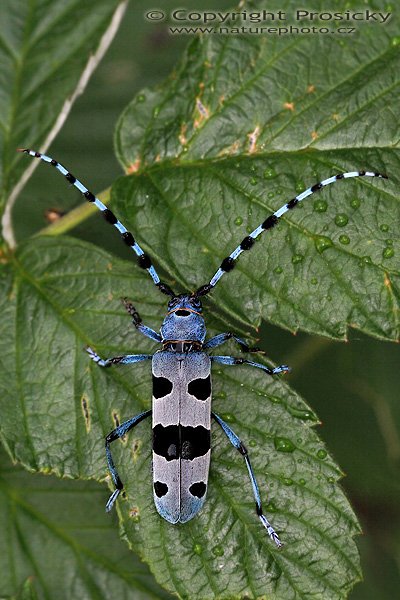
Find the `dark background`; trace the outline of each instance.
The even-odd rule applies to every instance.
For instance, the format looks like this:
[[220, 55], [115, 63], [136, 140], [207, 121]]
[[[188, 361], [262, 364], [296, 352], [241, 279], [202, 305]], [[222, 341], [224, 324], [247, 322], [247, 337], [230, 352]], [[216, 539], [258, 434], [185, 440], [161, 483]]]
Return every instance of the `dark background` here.
[[[261, 330], [261, 345], [276, 364], [287, 363], [293, 368], [289, 381], [318, 414], [322, 422], [319, 432], [346, 475], [342, 483], [361, 522], [364, 535], [358, 538], [365, 580], [362, 584], [358, 584], [350, 596], [352, 600], [392, 600], [399, 597], [400, 581], [400, 478], [400, 403], [397, 398], [400, 351], [398, 345], [373, 340], [355, 331], [349, 331], [349, 343], [340, 343], [299, 333], [296, 337], [265, 322]], [[76, 102], [63, 128], [48, 153], [64, 163], [94, 191], [98, 192], [108, 187], [122, 171], [113, 153], [113, 131], [120, 113], [140, 89], [162, 82], [177, 62], [190, 37], [168, 35], [163, 24], [149, 23], [142, 16], [150, 4], [143, 1], [129, 7], [115, 40], [90, 82], [86, 91]], [[18, 241], [47, 225], [44, 215], [46, 209], [67, 210], [81, 203], [81, 196], [76, 190], [48, 185], [47, 169], [37, 169], [18, 200], [14, 213], [14, 220]], [[72, 234], [98, 244], [97, 215], [75, 229]], [[101, 246], [126, 258], [129, 251], [116, 241], [113, 230], [106, 237], [102, 228]], [[163, 1], [162, 10], [179, 7], [175, 2]], [[203, 2], [200, 9], [215, 8], [215, 1]], [[220, 1], [218, 10], [230, 7], [232, 2]]]

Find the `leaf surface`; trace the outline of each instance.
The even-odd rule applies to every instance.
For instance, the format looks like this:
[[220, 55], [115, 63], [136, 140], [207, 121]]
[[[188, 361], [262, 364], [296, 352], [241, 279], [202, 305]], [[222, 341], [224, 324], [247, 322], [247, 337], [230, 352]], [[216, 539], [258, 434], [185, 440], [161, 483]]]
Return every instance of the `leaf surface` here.
[[62, 599], [79, 598], [83, 600], [106, 599], [110, 597], [110, 590], [120, 598], [131, 598], [132, 590], [138, 600], [170, 598], [154, 581], [147, 569], [133, 554], [126, 551], [118, 538], [114, 519], [110, 519], [100, 508], [105, 494], [94, 482], [74, 482], [41, 475], [33, 475], [12, 465], [5, 453], [1, 449], [0, 495], [0, 521], [2, 533], [0, 540], [0, 596], [17, 598], [23, 600], [38, 600], [42, 598], [58, 598]]
[[[116, 152], [127, 173], [140, 171], [143, 176], [121, 179], [114, 188], [116, 211], [140, 238], [156, 260], [187, 290], [208, 282], [221, 263], [265, 218], [305, 189], [337, 173], [358, 170], [388, 173], [390, 181], [367, 178], [338, 181], [313, 195], [283, 217], [278, 227], [263, 234], [250, 252], [240, 257], [235, 270], [222, 278], [212, 295], [217, 307], [244, 324], [258, 326], [262, 317], [292, 331], [301, 330], [344, 340], [349, 326], [383, 339], [399, 340], [400, 205], [399, 198], [399, 120], [392, 114], [399, 94], [399, 50], [393, 18], [387, 26], [358, 26], [355, 35], [340, 35], [334, 22], [329, 23], [332, 35], [208, 35], [193, 41], [180, 65], [163, 87], [138, 94], [121, 117], [116, 133]], [[275, 11], [282, 7], [278, 2], [250, 3], [247, 9]], [[286, 9], [290, 25], [297, 5], [290, 1]], [[315, 11], [323, 10], [323, 3], [316, 2]]]
[[[205, 507], [197, 517], [185, 525], [173, 526], [160, 519], [152, 502], [150, 422], [144, 422], [123, 441], [113, 444], [114, 456], [127, 490], [127, 499], [120, 502], [123, 535], [148, 564], [160, 585], [182, 597], [221, 598], [257, 597], [267, 594], [277, 597], [294, 598], [307, 596], [341, 598], [360, 576], [357, 550], [351, 536], [358, 532], [357, 521], [337, 482], [341, 473], [312, 428], [317, 419], [302, 399], [283, 382], [243, 367], [214, 369], [214, 410], [224, 417], [248, 446], [267, 514], [286, 544], [281, 553], [273, 546], [255, 513], [250, 482], [241, 456], [232, 448], [217, 427], [212, 425], [213, 449], [209, 491]], [[146, 323], [158, 330], [164, 310], [160, 295], [145, 273], [87, 244], [66, 238], [55, 239], [42, 237], [23, 245], [14, 258], [14, 275], [3, 276], [3, 313], [1, 387], [2, 436], [10, 453], [30, 469], [50, 471], [74, 477], [103, 479], [106, 473], [103, 438], [118, 423], [150, 406], [151, 392], [150, 364], [102, 370], [90, 362], [82, 347], [89, 344], [105, 357], [131, 353], [154, 352], [155, 344], [134, 332], [118, 298], [129, 295]], [[225, 353], [238, 351], [228, 344]]]

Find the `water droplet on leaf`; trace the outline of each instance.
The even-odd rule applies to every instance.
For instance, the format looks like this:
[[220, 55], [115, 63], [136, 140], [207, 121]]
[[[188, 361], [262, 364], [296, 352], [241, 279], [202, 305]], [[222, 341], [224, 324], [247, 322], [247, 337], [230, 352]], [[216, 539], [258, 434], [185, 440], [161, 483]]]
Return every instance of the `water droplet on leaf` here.
[[314, 205], [314, 211], [320, 213], [326, 212], [327, 208], [328, 205], [326, 201], [322, 199], [317, 199], [319, 200], [315, 200]]
[[212, 549], [212, 551], [214, 555], [219, 557], [224, 555], [224, 550], [222, 546], [218, 545]]
[[335, 218], [335, 224], [339, 227], [344, 227], [348, 222], [348, 217], [346, 214], [342, 213], [338, 213]]
[[300, 254], [294, 254], [292, 257], [292, 262], [293, 264], [297, 264], [303, 261], [304, 256]]
[[289, 407], [289, 411], [291, 415], [302, 420], [309, 420], [316, 421], [317, 419], [313, 412], [307, 409], [293, 407]]
[[236, 420], [235, 416], [231, 413], [223, 413], [222, 416], [223, 420], [227, 421], [229, 423], [235, 423], [236, 421]]
[[392, 247], [388, 247], [384, 249], [383, 254], [383, 258], [387, 259], [393, 257], [394, 255], [394, 250]]
[[284, 477], [283, 479], [282, 477], [282, 482], [286, 485], [290, 486], [293, 485], [294, 482], [293, 481], [291, 478], [288, 478]]
[[274, 445], [276, 450], [280, 452], [292, 452], [295, 450], [295, 446], [291, 440], [287, 438], [281, 437], [275, 437], [274, 440]]
[[348, 245], [350, 243], [350, 239], [347, 235], [341, 234], [339, 238], [339, 242], [344, 245]]
[[329, 248], [332, 247], [333, 244], [331, 239], [325, 236], [318, 236], [315, 240], [315, 245], [317, 250], [320, 254], [322, 253]]
[[264, 179], [272, 179], [276, 177], [277, 176], [277, 172], [272, 168], [267, 168], [266, 170], [265, 168], [263, 175]]
[[270, 396], [270, 401], [275, 404], [280, 404], [281, 402], [281, 398], [273, 396]]
[[366, 255], [367, 256], [363, 256], [360, 261], [360, 265], [363, 266], [366, 264], [371, 264], [372, 262], [372, 261], [371, 257]]
[[201, 545], [200, 544], [196, 544], [193, 546], [193, 550], [195, 554], [200, 555], [202, 553], [202, 549], [203, 549]]

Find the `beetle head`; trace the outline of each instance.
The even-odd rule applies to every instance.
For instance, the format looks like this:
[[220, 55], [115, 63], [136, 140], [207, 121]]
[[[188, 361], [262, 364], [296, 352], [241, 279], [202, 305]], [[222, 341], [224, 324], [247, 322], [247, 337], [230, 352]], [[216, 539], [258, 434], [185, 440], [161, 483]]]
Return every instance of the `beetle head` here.
[[172, 297], [168, 304], [168, 312], [163, 322], [161, 329], [161, 333], [163, 340], [180, 341], [195, 341], [203, 343], [206, 335], [206, 329], [202, 312], [201, 301], [195, 295], [185, 294]]

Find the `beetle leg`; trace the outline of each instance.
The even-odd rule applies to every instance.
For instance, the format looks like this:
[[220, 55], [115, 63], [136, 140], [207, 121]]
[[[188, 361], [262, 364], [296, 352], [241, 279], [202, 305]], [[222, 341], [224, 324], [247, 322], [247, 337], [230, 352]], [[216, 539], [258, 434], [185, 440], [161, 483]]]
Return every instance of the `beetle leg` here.
[[139, 414], [118, 426], [118, 427], [108, 434], [105, 441], [106, 454], [108, 466], [113, 482], [116, 488], [110, 497], [106, 505], [106, 511], [109, 512], [112, 508], [118, 496], [123, 488], [123, 484], [120, 478], [114, 463], [110, 448], [110, 443], [122, 437], [140, 422], [147, 417], [151, 415], [152, 411], [150, 409]]
[[266, 529], [270, 538], [274, 541], [278, 548], [281, 548], [283, 544], [280, 540], [278, 535], [263, 513], [262, 505], [260, 496], [259, 489], [253, 469], [251, 465], [247, 450], [246, 448], [240, 439], [233, 431], [216, 413], [212, 412], [213, 417], [221, 427], [231, 443], [240, 453], [244, 458], [248, 471], [252, 486], [256, 504], [256, 512], [263, 525]]

